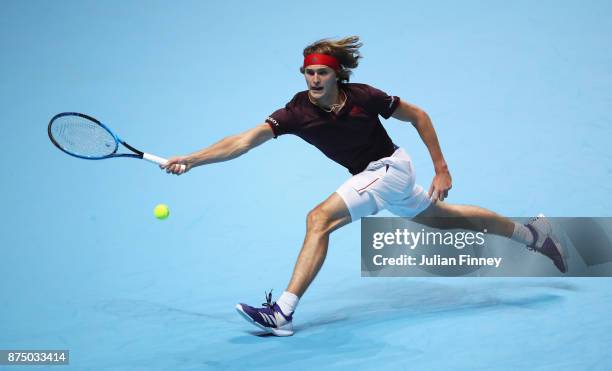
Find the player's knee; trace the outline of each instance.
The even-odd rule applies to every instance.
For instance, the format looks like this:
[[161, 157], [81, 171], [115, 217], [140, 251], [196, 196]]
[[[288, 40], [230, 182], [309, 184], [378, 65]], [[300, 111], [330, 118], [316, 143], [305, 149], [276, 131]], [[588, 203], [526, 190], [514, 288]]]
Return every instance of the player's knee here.
[[330, 228], [331, 223], [331, 219], [327, 212], [325, 212], [322, 208], [318, 207], [309, 212], [307, 218], [307, 228], [308, 232], [313, 233], [328, 233]]

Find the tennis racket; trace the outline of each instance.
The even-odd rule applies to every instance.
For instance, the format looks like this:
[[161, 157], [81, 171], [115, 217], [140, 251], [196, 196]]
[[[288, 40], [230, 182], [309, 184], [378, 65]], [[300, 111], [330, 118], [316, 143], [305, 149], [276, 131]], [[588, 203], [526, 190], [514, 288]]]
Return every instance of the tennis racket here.
[[[139, 158], [160, 165], [166, 164], [167, 159], [147, 153], [141, 151], [131, 146], [121, 139], [105, 125], [93, 117], [81, 113], [69, 112], [56, 114], [50, 121], [48, 127], [48, 135], [53, 144], [62, 151], [72, 156], [83, 159], [92, 160], [98, 160], [119, 157]], [[117, 153], [120, 144], [133, 153]], [[184, 171], [185, 165], [181, 165]]]

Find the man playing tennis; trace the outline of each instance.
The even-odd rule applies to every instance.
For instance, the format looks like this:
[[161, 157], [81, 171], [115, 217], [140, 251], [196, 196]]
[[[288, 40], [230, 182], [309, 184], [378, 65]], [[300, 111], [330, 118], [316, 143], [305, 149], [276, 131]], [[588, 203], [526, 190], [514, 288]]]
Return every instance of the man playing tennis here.
[[[386, 209], [399, 216], [412, 218], [415, 222], [442, 229], [460, 228], [491, 233], [510, 238], [551, 259], [560, 272], [567, 272], [560, 245], [551, 237], [552, 230], [548, 221], [542, 216], [532, 219], [526, 226], [516, 223], [491, 211], [476, 206], [454, 205], [443, 202], [451, 188], [451, 176], [429, 116], [420, 108], [368, 85], [348, 82], [352, 70], [358, 66], [360, 42], [356, 35], [338, 40], [320, 40], [306, 47], [303, 52], [304, 62], [300, 70], [304, 75], [308, 90], [297, 93], [287, 105], [271, 114], [262, 124], [241, 134], [227, 137], [207, 148], [186, 156], [171, 158], [164, 167], [168, 173], [180, 175], [197, 166], [234, 159], [270, 139], [286, 134], [294, 134], [321, 150], [326, 156], [348, 169], [352, 176], [325, 200], [310, 211], [307, 217], [307, 232], [290, 281], [286, 289], [276, 302], [272, 302], [271, 294], [266, 297], [267, 302], [261, 309], [238, 303], [236, 308], [241, 315], [261, 328], [278, 336], [293, 335], [292, 318], [298, 302], [316, 276], [326, 257], [330, 233], [347, 224]], [[411, 159], [407, 153], [393, 143], [380, 121], [379, 115], [386, 119], [392, 117], [412, 124], [429, 150], [435, 170], [435, 175], [428, 192], [415, 183], [415, 175]]]

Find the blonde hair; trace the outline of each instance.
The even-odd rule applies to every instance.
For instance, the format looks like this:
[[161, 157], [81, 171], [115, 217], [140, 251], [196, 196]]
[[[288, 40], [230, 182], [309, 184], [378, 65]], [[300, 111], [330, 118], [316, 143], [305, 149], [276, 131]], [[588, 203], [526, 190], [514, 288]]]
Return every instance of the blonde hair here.
[[[359, 36], [350, 36], [338, 40], [326, 39], [319, 40], [307, 46], [303, 51], [304, 57], [313, 53], [329, 55], [335, 57], [340, 62], [340, 69], [337, 73], [338, 79], [341, 82], [348, 82], [353, 69], [357, 67], [359, 61], [362, 57], [358, 49], [363, 45], [359, 40]], [[304, 72], [304, 68], [303, 66], [299, 68], [302, 75]]]

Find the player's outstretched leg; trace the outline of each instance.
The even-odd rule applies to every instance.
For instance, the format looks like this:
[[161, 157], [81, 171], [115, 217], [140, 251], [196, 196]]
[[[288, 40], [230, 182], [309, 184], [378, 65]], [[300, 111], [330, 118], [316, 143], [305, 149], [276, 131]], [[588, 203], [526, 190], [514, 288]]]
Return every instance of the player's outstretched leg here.
[[296, 263], [292, 277], [287, 289], [276, 302], [272, 302], [271, 293], [266, 295], [266, 301], [260, 309], [241, 303], [236, 305], [236, 310], [246, 319], [262, 329], [278, 336], [289, 336], [293, 334], [292, 320], [295, 309], [299, 300], [319, 271], [325, 259], [328, 247], [329, 235], [335, 230], [351, 222], [350, 213], [341, 197], [335, 193], [312, 210], [307, 216], [307, 230], [303, 245]]
[[559, 271], [566, 274], [567, 268], [562, 246], [552, 234], [552, 227], [546, 218], [541, 214], [531, 220], [525, 225], [514, 222], [507, 218], [481, 207], [465, 205], [454, 205], [443, 202], [437, 202], [412, 219], [418, 223], [440, 229], [463, 229], [475, 231], [481, 231], [485, 230], [489, 233], [505, 237], [526, 245], [529, 250], [537, 252], [551, 259]]

